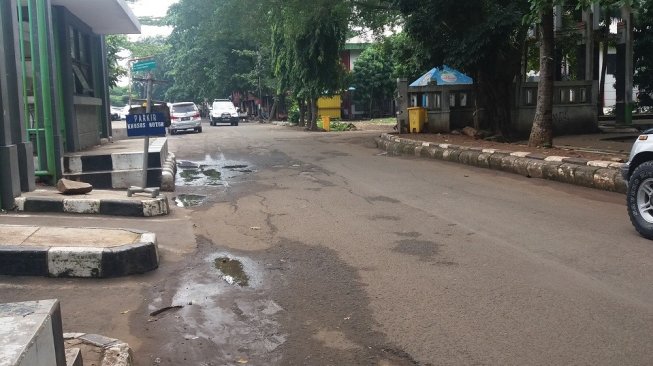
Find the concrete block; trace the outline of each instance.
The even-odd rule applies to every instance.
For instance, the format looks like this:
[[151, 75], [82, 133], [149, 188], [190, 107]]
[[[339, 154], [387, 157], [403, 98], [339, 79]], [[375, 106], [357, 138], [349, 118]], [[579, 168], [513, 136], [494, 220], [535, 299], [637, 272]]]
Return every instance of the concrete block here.
[[590, 187], [594, 188], [594, 175], [598, 168], [594, 167], [587, 166], [579, 165], [574, 168], [574, 180], [573, 184], [579, 185], [581, 186]]
[[584, 165], [586, 166], [589, 161], [588, 159], [576, 158], [567, 158], [563, 160], [563, 162], [569, 164]]
[[79, 173], [83, 172], [83, 170], [82, 161], [80, 156], [72, 156], [68, 157], [64, 157], [64, 173]]
[[161, 190], [165, 192], [174, 192], [176, 187], [175, 182], [175, 177], [172, 171], [164, 168], [162, 172], [161, 179]]
[[63, 340], [60, 306], [58, 300], [42, 300], [14, 303], [0, 304], [0, 365], [5, 366], [66, 366], [66, 361]]
[[619, 171], [614, 169], [607, 168], [600, 168], [594, 172], [594, 187], [605, 190], [610, 191], [617, 191], [616, 181], [621, 175]]
[[476, 166], [477, 164], [478, 158], [481, 153], [479, 151], [471, 150], [465, 150], [460, 153], [459, 157], [459, 161], [464, 164], [469, 165]]
[[116, 277], [134, 274], [139, 274], [149, 272], [159, 267], [159, 258], [156, 241], [148, 243], [140, 242], [132, 245], [128, 245], [115, 248], [110, 248], [104, 252], [102, 264], [102, 276], [106, 278], [109, 277]]
[[587, 165], [592, 167], [607, 168], [613, 163], [609, 161], [596, 160], [594, 161], [588, 161]]
[[167, 197], [163, 196], [158, 197], [158, 198], [150, 200], [144, 200], [142, 203], [143, 216], [146, 217], [158, 216], [163, 215], [167, 215], [169, 212], [169, 205]]
[[139, 201], [123, 200], [100, 200], [100, 209], [99, 213], [104, 215], [125, 216], [129, 216], [140, 217], [144, 216], [143, 204]]
[[132, 186], [141, 186], [142, 184], [143, 173], [142, 170], [124, 170], [122, 171], [113, 171], [111, 174], [111, 187], [115, 189], [126, 189]]
[[490, 168], [489, 161], [489, 159], [491, 155], [490, 153], [482, 153], [478, 155], [478, 156], [475, 163], [476, 166], [484, 168]]
[[14, 246], [8, 246], [4, 245], [0, 247], [0, 274], [4, 275], [21, 276], [48, 276], [48, 248], [44, 247]]
[[526, 157], [530, 154], [532, 154], [529, 152], [511, 152], [510, 155], [516, 157]]
[[513, 161], [513, 169], [512, 171], [517, 174], [528, 177], [530, 175], [528, 171], [528, 164], [535, 159], [525, 158], [519, 158]]
[[459, 158], [461, 153], [462, 153], [462, 150], [452, 149], [445, 149], [443, 153], [443, 160], [454, 162], [459, 162]]
[[63, 199], [63, 212], [70, 213], [90, 214], [94, 214], [99, 213], [100, 207], [100, 200], [94, 199]]
[[561, 164], [562, 166], [562, 164], [554, 162], [545, 162], [545, 163], [542, 167], [542, 177], [549, 180], [560, 181], [558, 169]]
[[25, 201], [23, 206], [25, 212], [63, 212], [63, 202], [60, 198], [42, 197], [28, 197]]
[[569, 157], [561, 156], [549, 156], [544, 158], [545, 161], [556, 162], [562, 162], [564, 158], [565, 159], [567, 159]]
[[26, 198], [24, 197], [17, 197], [15, 200], [16, 210], [21, 212], [25, 210], [25, 204]]
[[514, 167], [515, 161], [520, 158], [517, 156], [507, 155], [509, 156], [503, 156], [501, 159], [501, 164], [499, 168], [501, 170], [507, 172], [516, 172]]
[[82, 356], [80, 348], [68, 348], [65, 350], [66, 362], [66, 366], [83, 366], [83, 363]]
[[102, 266], [103, 248], [93, 248], [87, 247], [83, 248], [77, 247], [51, 247], [48, 253], [48, 267], [49, 275], [55, 277], [103, 277], [101, 272]]
[[564, 164], [559, 165], [557, 170], [558, 174], [554, 180], [566, 183], [573, 184], [575, 183], [575, 176], [574, 171], [577, 166], [573, 164], [562, 163]]
[[113, 166], [113, 170], [137, 170], [142, 169], [143, 165], [143, 152], [136, 153], [132, 152], [133, 153], [115, 153], [111, 154], [111, 157]]
[[543, 178], [543, 173], [542, 171], [545, 164], [545, 162], [540, 160], [529, 160], [527, 167], [528, 177], [533, 178]]

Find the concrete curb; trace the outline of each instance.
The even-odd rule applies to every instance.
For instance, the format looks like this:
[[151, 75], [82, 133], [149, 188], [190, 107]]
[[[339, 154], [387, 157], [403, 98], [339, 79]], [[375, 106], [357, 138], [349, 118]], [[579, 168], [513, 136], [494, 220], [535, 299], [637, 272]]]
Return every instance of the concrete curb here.
[[531, 178], [540, 178], [614, 192], [625, 193], [627, 184], [620, 173], [620, 169], [623, 164], [609, 161], [591, 161], [583, 159], [555, 156], [548, 157], [528, 152], [517, 152], [461, 146], [449, 144], [441, 144], [425, 142], [402, 138], [385, 133], [374, 139], [377, 147], [385, 151], [390, 155], [407, 155], [453, 162], [518, 174]]
[[0, 275], [27, 276], [74, 277], [106, 278], [111, 277], [117, 277], [148, 272], [158, 268], [159, 262], [156, 235], [153, 233], [134, 230], [120, 229], [140, 234], [138, 241], [134, 243], [114, 247], [100, 248], [57, 245], [49, 246], [26, 246], [22, 245], [0, 246]]
[[16, 210], [20, 212], [36, 212], [90, 214], [97, 214], [117, 216], [151, 217], [156, 216], [160, 216], [169, 214], [169, 205], [167, 196], [161, 196], [154, 198], [145, 198], [139, 201], [135, 200], [102, 199], [98, 198], [70, 198], [65, 196], [57, 197], [19, 197], [15, 199], [16, 206]]
[[176, 188], [175, 183], [175, 178], [177, 170], [176, 157], [174, 153], [169, 153], [167, 157], [165, 162], [163, 163], [161, 179], [161, 190], [168, 192], [174, 192]]
[[63, 336], [65, 344], [67, 348], [77, 347], [81, 348], [85, 346], [92, 348], [94, 352], [100, 353], [99, 357], [101, 360], [100, 366], [133, 366], [133, 353], [128, 344], [120, 340], [99, 335], [82, 333], [64, 333]]

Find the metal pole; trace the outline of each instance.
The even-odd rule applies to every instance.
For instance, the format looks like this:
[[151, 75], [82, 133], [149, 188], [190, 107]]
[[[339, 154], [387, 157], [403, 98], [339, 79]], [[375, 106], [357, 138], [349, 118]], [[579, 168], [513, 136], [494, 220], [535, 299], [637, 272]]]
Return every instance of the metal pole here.
[[[149, 137], [147, 134], [144, 138], [143, 168], [142, 185], [143, 189], [147, 188], [147, 175], [148, 169], [149, 147]], [[146, 91], [146, 113], [151, 113], [152, 95], [153, 84], [152, 73], [148, 73]]]

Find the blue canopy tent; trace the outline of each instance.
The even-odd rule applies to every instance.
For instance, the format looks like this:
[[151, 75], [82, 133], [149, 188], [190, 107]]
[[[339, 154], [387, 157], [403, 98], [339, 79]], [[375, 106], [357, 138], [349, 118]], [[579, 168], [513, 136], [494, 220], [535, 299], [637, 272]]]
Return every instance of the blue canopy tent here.
[[473, 79], [457, 70], [444, 65], [440, 68], [433, 68], [409, 85], [412, 87], [417, 86], [426, 86], [433, 83], [437, 85], [468, 85], [473, 84]]

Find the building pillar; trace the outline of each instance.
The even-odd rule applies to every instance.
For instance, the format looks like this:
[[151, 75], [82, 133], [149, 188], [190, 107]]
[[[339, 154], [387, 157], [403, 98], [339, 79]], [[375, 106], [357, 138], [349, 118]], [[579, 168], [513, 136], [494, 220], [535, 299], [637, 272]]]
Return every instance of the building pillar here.
[[631, 6], [627, 2], [621, 9], [622, 21], [618, 25], [618, 38], [616, 64], [616, 124], [627, 125], [632, 125], [632, 113], [634, 105], [632, 96], [633, 92], [633, 28], [633, 18]]
[[20, 196], [21, 191], [30, 191], [35, 188], [32, 144], [27, 140], [23, 102], [22, 75], [18, 53], [19, 44], [17, 31], [21, 30], [17, 18], [17, 4], [15, 0], [0, 1], [0, 47], [3, 51], [0, 55], [0, 183], [0, 204], [3, 209], [14, 208], [14, 198]]

